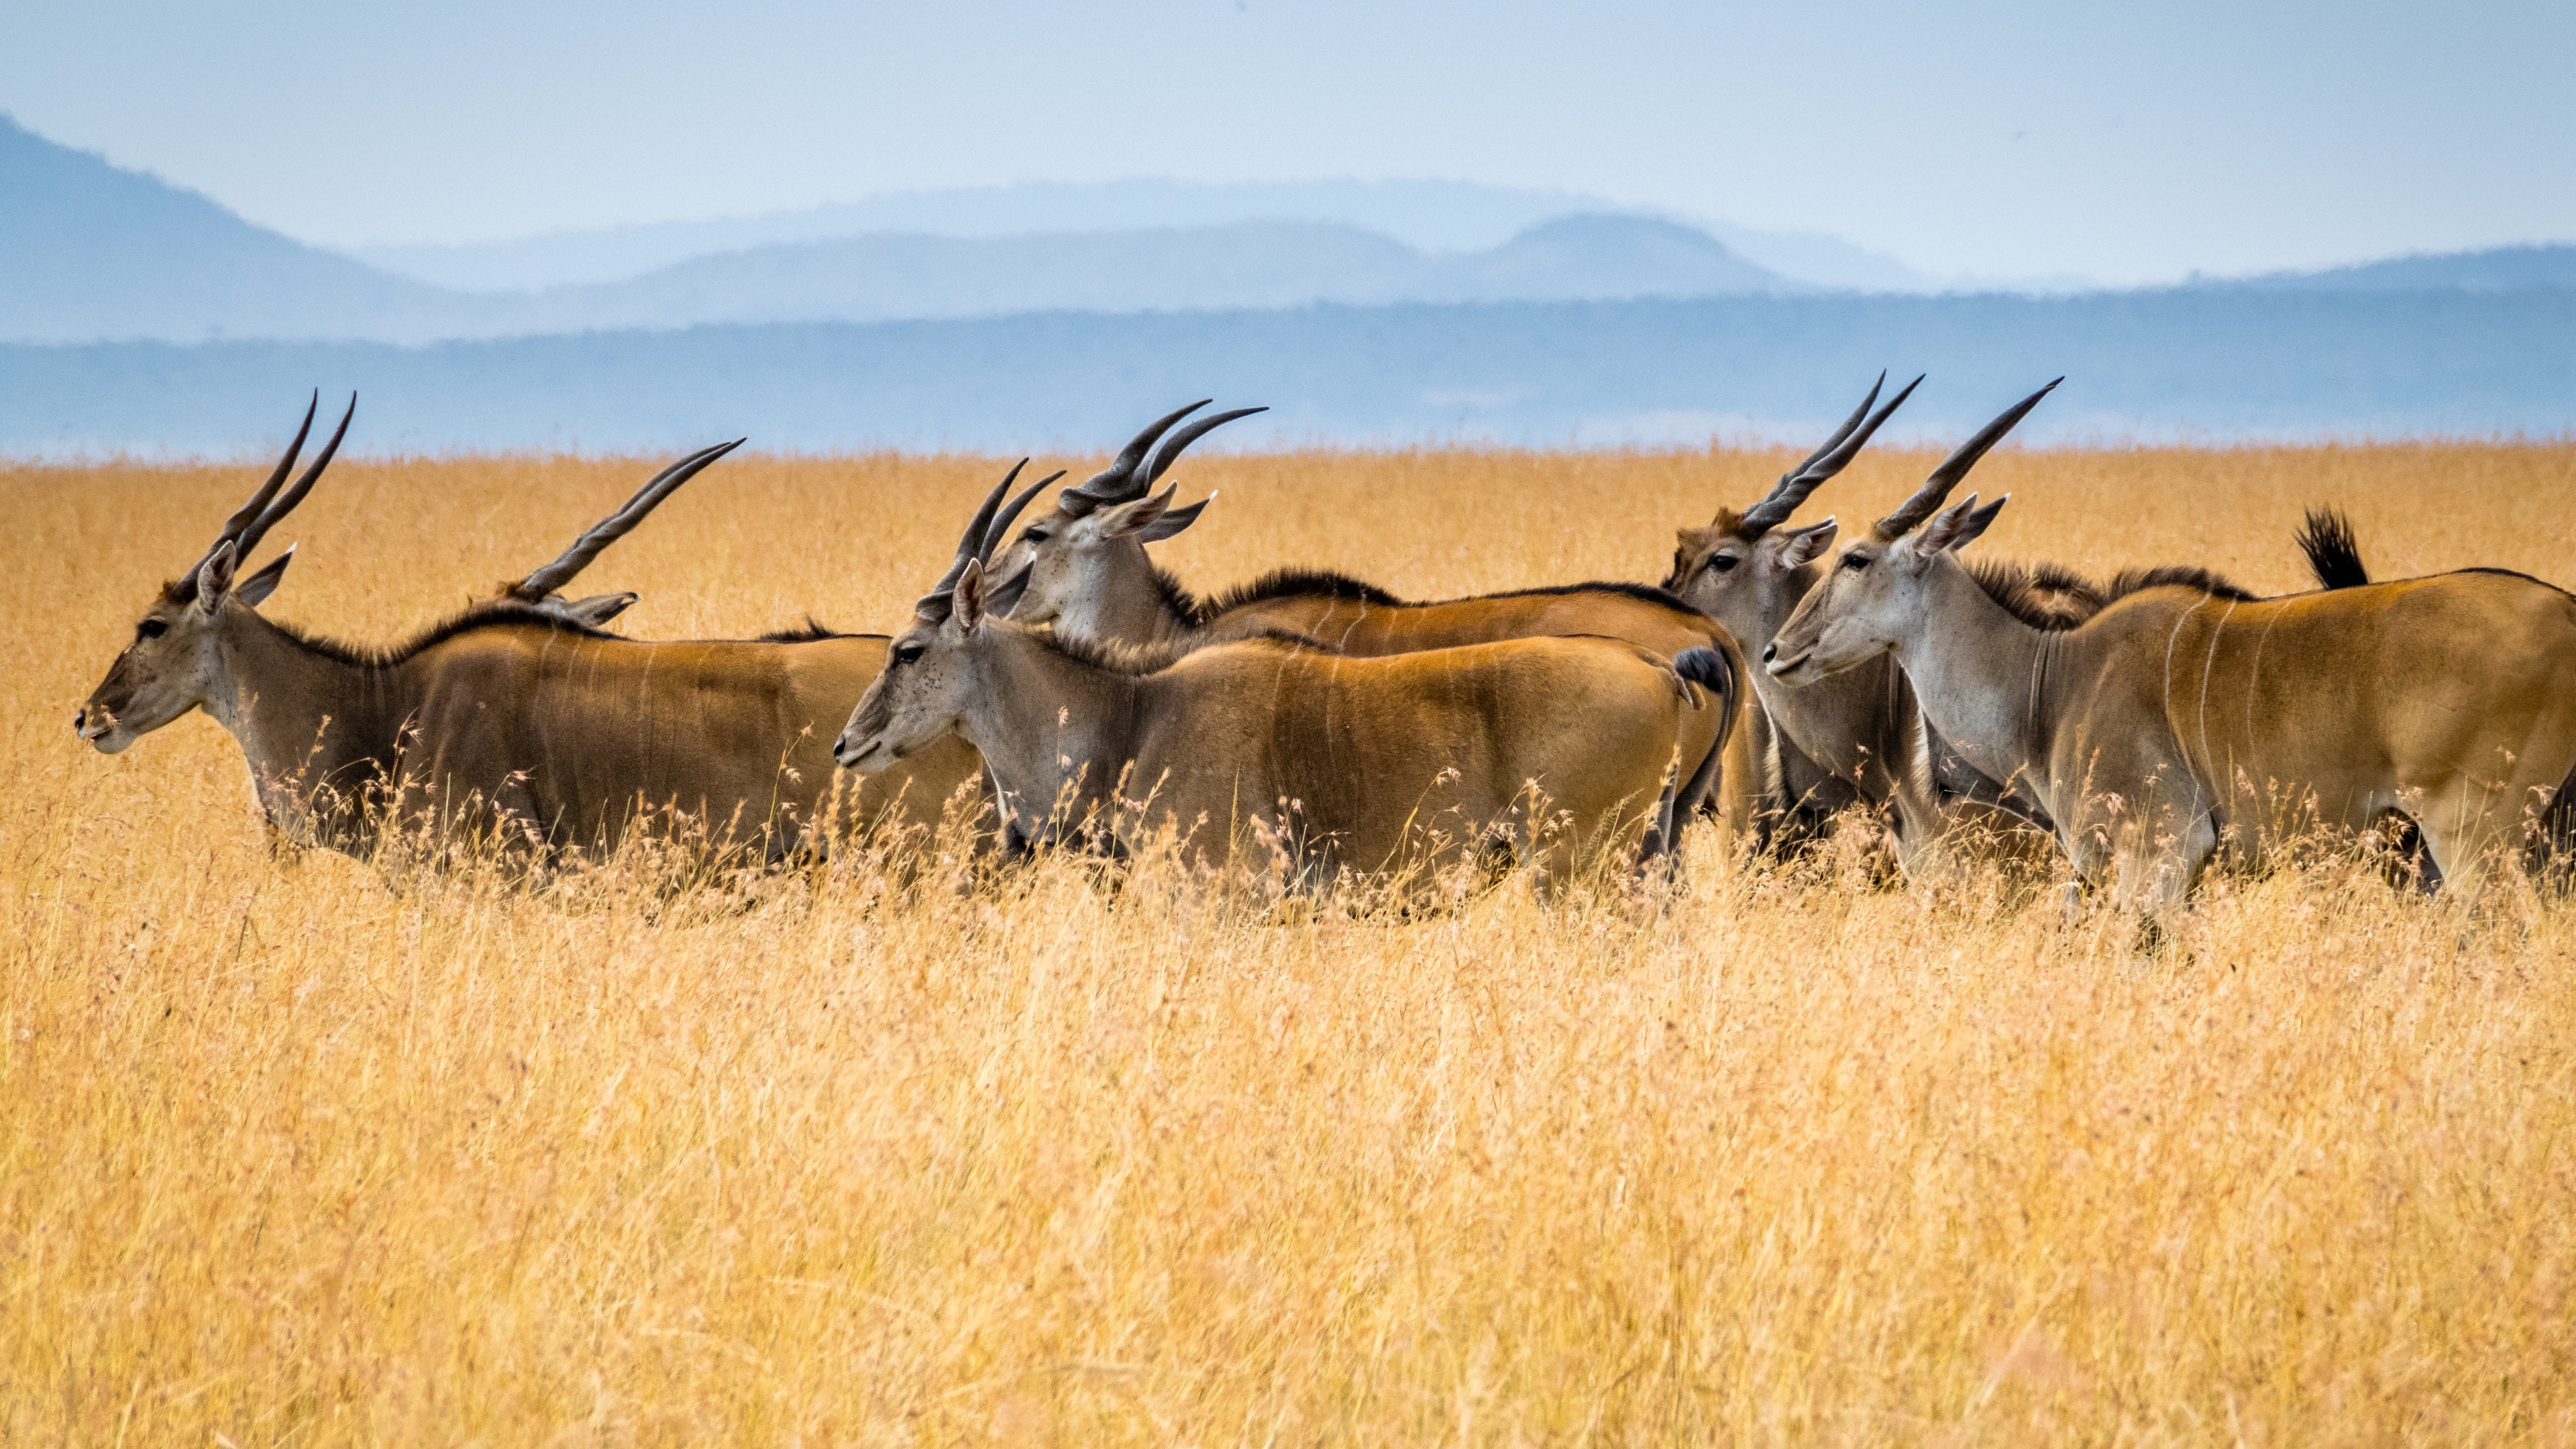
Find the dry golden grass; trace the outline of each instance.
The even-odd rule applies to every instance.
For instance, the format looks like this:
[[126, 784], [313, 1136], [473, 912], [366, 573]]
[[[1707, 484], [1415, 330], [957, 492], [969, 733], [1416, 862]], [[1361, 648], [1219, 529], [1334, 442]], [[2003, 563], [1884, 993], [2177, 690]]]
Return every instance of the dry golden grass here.
[[[889, 900], [862, 865], [678, 903], [605, 879], [539, 898], [470, 874], [395, 887], [355, 861], [266, 856], [237, 749], [200, 715], [107, 760], [74, 742], [69, 720], [157, 581], [201, 550], [251, 468], [7, 468], [0, 802], [0, 1443], [1154, 1442], [2564, 1442], [2576, 1436], [2576, 914], [2508, 888], [2479, 903], [2405, 899], [2349, 865], [2213, 885], [2167, 955], [2142, 959], [2115, 925], [2062, 926], [2053, 907], [1853, 889], [1828, 863], [1778, 875], [1734, 868], [1703, 838], [1675, 900], [1543, 909], [1516, 889], [1417, 923], [1226, 916], [1148, 874], [1113, 896], [1059, 862], [976, 892]], [[1590, 576], [1658, 578], [1675, 528], [1767, 485], [1776, 455], [1429, 453], [1195, 460], [1186, 475], [1225, 497], [1166, 557], [1202, 586], [1282, 563], [1333, 563], [1425, 596]], [[1999, 454], [1976, 481], [2018, 498], [1984, 548], [2085, 565], [2203, 560], [2269, 589], [2299, 580], [2287, 534], [2308, 501], [2349, 506], [2383, 575], [2491, 563], [2566, 581], [2576, 448], [2430, 446]], [[583, 581], [644, 591], [634, 633], [744, 633], [802, 614], [884, 628], [937, 569], [990, 460], [873, 458], [728, 460]], [[638, 460], [346, 461], [279, 538], [308, 543], [271, 611], [343, 635], [387, 640], [540, 561], [643, 474]], [[1931, 460], [1878, 453], [1818, 501], [1855, 520], [1883, 509]]]

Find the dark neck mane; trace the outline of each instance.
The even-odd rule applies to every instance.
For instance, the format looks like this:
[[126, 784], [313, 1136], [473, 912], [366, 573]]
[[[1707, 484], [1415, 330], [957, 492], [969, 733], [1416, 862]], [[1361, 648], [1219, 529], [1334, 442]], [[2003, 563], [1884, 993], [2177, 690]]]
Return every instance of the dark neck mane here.
[[1254, 604], [1289, 598], [1326, 597], [1400, 608], [1408, 602], [1378, 587], [1338, 572], [1285, 567], [1203, 600], [1194, 597], [1158, 569], [1156, 575], [1166, 603], [1175, 608], [1175, 615], [1200, 628], [1229, 612]]
[[2074, 570], [2051, 562], [2030, 564], [1992, 559], [1961, 559], [1962, 565], [1988, 597], [2026, 625], [2052, 633], [2075, 629], [2113, 602], [2152, 588], [2173, 586], [2191, 588], [2221, 599], [2249, 601], [2258, 597], [2208, 569], [2181, 565], [2121, 571], [2107, 586], [2096, 583]]
[[1962, 559], [1963, 566], [1988, 597], [2024, 623], [2044, 631], [2061, 632], [2075, 627], [2099, 611], [2107, 599], [2101, 587], [2074, 571], [2055, 564], [2029, 564], [1993, 559]]

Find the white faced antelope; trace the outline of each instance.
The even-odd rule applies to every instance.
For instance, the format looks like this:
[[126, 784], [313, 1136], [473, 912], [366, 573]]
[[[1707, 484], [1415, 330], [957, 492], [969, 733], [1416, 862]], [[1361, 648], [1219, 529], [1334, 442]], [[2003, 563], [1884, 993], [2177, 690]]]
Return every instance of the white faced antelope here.
[[1176, 486], [1152, 492], [1183, 449], [1217, 426], [1263, 409], [1224, 412], [1170, 431], [1203, 401], [1159, 419], [1130, 441], [1106, 470], [1058, 495], [1055, 508], [1029, 525], [990, 566], [992, 606], [1020, 623], [1051, 626], [1064, 636], [1179, 653], [1215, 644], [1285, 633], [1319, 639], [1343, 656], [1378, 657], [1536, 637], [1588, 635], [1627, 641], [1673, 661], [1701, 650], [1695, 681], [1717, 693], [1719, 708], [1694, 713], [1684, 722], [1684, 768], [1674, 818], [1649, 830], [1646, 849], [1658, 855], [1671, 851], [1678, 828], [1724, 781], [1730, 793], [1752, 777], [1753, 756], [1736, 742], [1738, 713], [1749, 704], [1741, 679], [1744, 659], [1726, 630], [1663, 591], [1639, 584], [1590, 583], [1424, 603], [1410, 602], [1342, 575], [1302, 570], [1276, 572], [1248, 587], [1201, 601], [1154, 565], [1144, 545], [1171, 537], [1198, 520], [1210, 500], [1173, 508]]
[[[2101, 612], [2071, 629], [2052, 630], [2024, 617], [1957, 562], [1949, 550], [1977, 510], [1975, 497], [1943, 507], [1965, 468], [1945, 465], [1914, 497], [1843, 552], [1766, 650], [1766, 667], [1781, 682], [1803, 685], [1892, 652], [1942, 735], [1986, 775], [2025, 784], [2041, 799], [2080, 873], [2108, 884], [2115, 904], [2159, 916], [2179, 906], [2223, 835], [2253, 857], [2309, 823], [2362, 831], [2397, 813], [2413, 819], [2444, 881], [2459, 886], [2546, 810], [2553, 828], [2576, 757], [2576, 598], [2523, 575], [2476, 570], [2259, 600], [2199, 570], [2157, 570], [2120, 581]], [[2039, 402], [2045, 388], [2003, 414], [1961, 450], [1973, 459]]]
[[[710, 448], [674, 466], [559, 560], [522, 581], [522, 593], [475, 606], [390, 650], [356, 649], [267, 620], [256, 607], [276, 588], [292, 552], [245, 576], [238, 566], [315, 484], [346, 432], [348, 417], [304, 474], [281, 492], [308, 435], [301, 429], [271, 477], [227, 523], [208, 553], [147, 606], [129, 643], [75, 720], [80, 737], [109, 754], [201, 706], [242, 744], [265, 815], [287, 837], [362, 854], [386, 821], [476, 832], [498, 828], [513, 849], [612, 846], [638, 818], [676, 811], [695, 817], [720, 838], [776, 858], [805, 841], [833, 810], [828, 737], [885, 660], [883, 636], [649, 643], [606, 635], [548, 597], [656, 501], [727, 450]], [[980, 768], [970, 749], [952, 741], [837, 806], [838, 829], [881, 821], [896, 800], [931, 817]]]
[[1010, 520], [996, 492], [966, 531], [949, 574], [926, 596], [838, 741], [836, 758], [862, 773], [887, 769], [960, 733], [984, 755], [1005, 809], [1034, 837], [1062, 823], [1123, 851], [1170, 829], [1198, 862], [1263, 868], [1285, 855], [1294, 878], [1308, 882], [1455, 863], [1470, 854], [1506, 848], [1552, 885], [1588, 863], [1623, 858], [1670, 802], [1686, 719], [1711, 707], [1690, 679], [1716, 665], [1705, 649], [1675, 664], [1623, 640], [1588, 637], [1527, 639], [1391, 656], [1349, 658], [1302, 636], [1272, 635], [1185, 652], [1101, 645], [1002, 618], [986, 596], [986, 564]]

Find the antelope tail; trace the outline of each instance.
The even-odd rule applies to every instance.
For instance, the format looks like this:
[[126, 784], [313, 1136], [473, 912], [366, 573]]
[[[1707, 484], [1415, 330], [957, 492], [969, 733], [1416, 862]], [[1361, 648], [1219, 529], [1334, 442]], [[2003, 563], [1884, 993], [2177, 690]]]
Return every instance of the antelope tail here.
[[1713, 648], [1703, 646], [1687, 649], [1673, 659], [1671, 665], [1673, 672], [1683, 680], [1707, 690], [1719, 700], [1727, 718], [1731, 720], [1735, 710], [1739, 685], [1735, 672], [1721, 653]]

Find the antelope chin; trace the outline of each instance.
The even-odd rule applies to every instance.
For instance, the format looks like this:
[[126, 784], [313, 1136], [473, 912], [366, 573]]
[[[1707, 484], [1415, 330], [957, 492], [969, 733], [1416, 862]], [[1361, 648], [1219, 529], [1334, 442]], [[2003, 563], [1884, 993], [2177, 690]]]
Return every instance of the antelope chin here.
[[1814, 676], [1805, 669], [1813, 659], [1813, 651], [1808, 651], [1793, 658], [1775, 659], [1766, 662], [1764, 667], [1772, 677], [1785, 683], [1794, 684], [1806, 682]]
[[90, 744], [101, 753], [111, 755], [119, 753], [133, 742], [135, 736], [119, 727], [121, 723], [112, 717], [103, 720], [92, 718], [90, 712], [85, 710], [76, 720], [76, 734], [79, 739]]
[[892, 765], [899, 757], [897, 753], [886, 748], [881, 739], [871, 739], [855, 750], [844, 746], [835, 750], [835, 760], [841, 767], [863, 774], [875, 773]]

